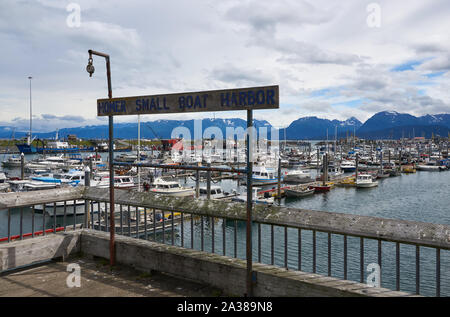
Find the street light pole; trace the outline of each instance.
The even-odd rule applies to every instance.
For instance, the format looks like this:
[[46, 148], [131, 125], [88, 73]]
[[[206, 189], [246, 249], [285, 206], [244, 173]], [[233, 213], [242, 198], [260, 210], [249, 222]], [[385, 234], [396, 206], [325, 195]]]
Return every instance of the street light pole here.
[[30, 76], [27, 78], [29, 79], [30, 97], [30, 127], [29, 134], [28, 145], [31, 145], [32, 139], [32, 98], [31, 81], [32, 77]]
[[[108, 116], [109, 120], [109, 156], [110, 192], [110, 255], [110, 264], [111, 266], [115, 265], [115, 233], [114, 204], [114, 169], [113, 160], [114, 162], [113, 153], [114, 149], [113, 134], [113, 115]], [[91, 50], [88, 50], [89, 55], [89, 59], [88, 64], [86, 68], [91, 77], [95, 70], [92, 64], [92, 55], [100, 56], [105, 58], [106, 62], [107, 77], [108, 87], [108, 98], [112, 99], [111, 75], [110, 66], [110, 58], [108, 54], [103, 53]]]

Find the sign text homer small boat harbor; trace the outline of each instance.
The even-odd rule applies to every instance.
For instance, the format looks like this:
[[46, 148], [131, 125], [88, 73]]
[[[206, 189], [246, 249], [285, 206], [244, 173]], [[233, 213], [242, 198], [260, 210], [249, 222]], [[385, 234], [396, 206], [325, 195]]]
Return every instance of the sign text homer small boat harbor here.
[[105, 99], [101, 99], [97, 100], [98, 116], [121, 115], [152, 114], [192, 112], [221, 111], [238, 110], [261, 109], [274, 109], [279, 108], [279, 86], [265, 86], [260, 87], [233, 89], [170, 94], [162, 95], [141, 96]]

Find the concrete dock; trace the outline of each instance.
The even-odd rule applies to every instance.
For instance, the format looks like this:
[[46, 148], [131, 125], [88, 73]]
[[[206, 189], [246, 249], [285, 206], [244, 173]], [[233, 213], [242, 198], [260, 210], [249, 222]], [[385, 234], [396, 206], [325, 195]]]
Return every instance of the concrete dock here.
[[[221, 296], [222, 292], [215, 288], [155, 271], [147, 274], [124, 265], [116, 266], [110, 269], [109, 262], [104, 259], [89, 257], [72, 256], [64, 261], [53, 261], [27, 269], [13, 271], [9, 273], [0, 274], [0, 297], [131, 297], [188, 297]], [[67, 271], [68, 265], [74, 263], [80, 266], [81, 279], [80, 287], [67, 287], [66, 280], [71, 273]]]

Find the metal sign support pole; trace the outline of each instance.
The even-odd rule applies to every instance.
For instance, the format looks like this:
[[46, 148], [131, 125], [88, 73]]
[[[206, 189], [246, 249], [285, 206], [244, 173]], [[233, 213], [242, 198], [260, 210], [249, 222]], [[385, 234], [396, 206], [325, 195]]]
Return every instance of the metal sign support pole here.
[[253, 296], [253, 283], [252, 260], [252, 201], [253, 197], [252, 178], [252, 172], [253, 166], [252, 162], [253, 150], [252, 146], [253, 142], [253, 119], [252, 110], [247, 110], [247, 158], [246, 156], [247, 164], [247, 210], [246, 233], [246, 247], [247, 269], [247, 296]]
[[[114, 215], [115, 211], [114, 188], [114, 155], [113, 157], [114, 149], [113, 126], [113, 117], [112, 114], [109, 118], [109, 158], [110, 188], [110, 217], [109, 215], [110, 223], [110, 264], [111, 266], [115, 265], [115, 220]], [[112, 99], [111, 73], [110, 70], [110, 60], [108, 55], [106, 59], [107, 76], [108, 84], [108, 95], [109, 99]]]
[[[109, 215], [110, 223], [109, 227], [110, 229], [110, 264], [111, 266], [115, 265], [115, 236], [114, 201], [114, 160], [113, 153], [114, 149], [113, 130], [113, 116], [112, 114], [108, 116], [109, 120], [109, 157], [110, 187], [110, 217]], [[89, 56], [89, 63], [87, 69], [91, 77], [94, 71], [92, 64], [92, 55], [100, 56], [105, 58], [106, 62], [107, 77], [108, 89], [108, 97], [110, 101], [112, 98], [111, 72], [110, 67], [110, 58], [108, 54], [103, 53], [92, 50], [88, 50]], [[107, 225], [105, 222], [105, 228]], [[91, 66], [93, 68], [88, 68]], [[107, 210], [104, 211], [107, 213]]]

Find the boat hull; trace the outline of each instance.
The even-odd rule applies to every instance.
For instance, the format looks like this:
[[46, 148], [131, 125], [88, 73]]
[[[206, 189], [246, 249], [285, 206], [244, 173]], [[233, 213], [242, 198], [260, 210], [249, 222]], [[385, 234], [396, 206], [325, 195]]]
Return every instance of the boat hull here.
[[287, 197], [306, 197], [314, 194], [315, 190], [313, 189], [302, 191], [295, 190], [291, 189], [285, 189], [285, 193]]
[[157, 191], [152, 190], [151, 192], [157, 194], [168, 196], [177, 197], [184, 197], [193, 196], [195, 195], [195, 191], [192, 189], [193, 190], [188, 189], [190, 190], [185, 190], [173, 192]]
[[420, 171], [427, 171], [438, 172], [444, 170], [444, 167], [438, 166], [432, 166], [422, 165], [418, 165], [416, 169]]
[[314, 186], [311, 188], [313, 188], [315, 192], [326, 192], [330, 191], [331, 187], [332, 186]]
[[[56, 215], [57, 217], [66, 215], [67, 216], [73, 216], [74, 214], [79, 215], [85, 215], [85, 204], [84, 200], [77, 200], [75, 204], [71, 201], [66, 203], [66, 207], [64, 209], [64, 202], [56, 202], [56, 209], [53, 204], [45, 204], [45, 213], [50, 216]], [[41, 213], [44, 211], [44, 207], [41, 203], [41, 205], [35, 205], [35, 213]], [[94, 214], [98, 211], [94, 203]], [[75, 213], [74, 211], [75, 208]]]
[[373, 182], [371, 183], [356, 183], [356, 187], [359, 188], [370, 188], [378, 186], [378, 182]]

